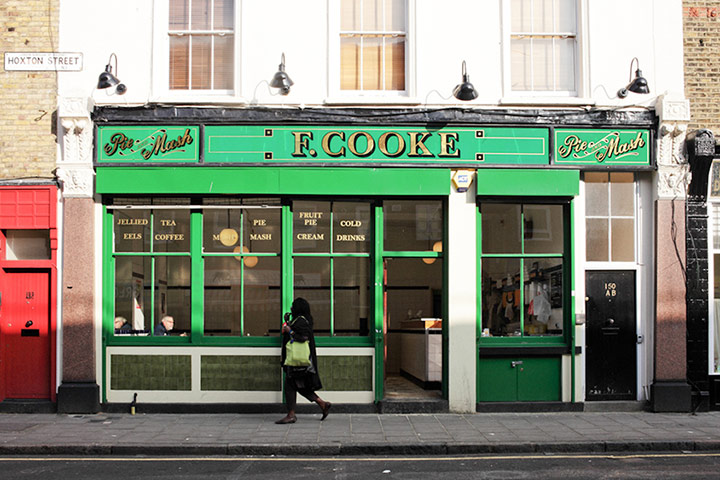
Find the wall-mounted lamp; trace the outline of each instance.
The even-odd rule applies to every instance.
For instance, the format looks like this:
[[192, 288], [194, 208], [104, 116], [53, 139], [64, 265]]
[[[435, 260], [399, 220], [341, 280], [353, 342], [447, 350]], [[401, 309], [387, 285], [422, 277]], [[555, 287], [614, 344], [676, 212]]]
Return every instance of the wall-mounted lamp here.
[[111, 62], [114, 56], [115, 60], [115, 70], [117, 74], [117, 56], [113, 53], [112, 53], [106, 66], [104, 71], [99, 76], [97, 88], [100, 89], [104, 89], [115, 86], [115, 92], [120, 95], [122, 95], [127, 92], [127, 88], [112, 72], [112, 67]]
[[466, 63], [464, 60], [462, 63], [462, 77], [463, 75], [462, 83], [457, 85], [453, 91], [453, 96], [458, 99], [463, 101], [467, 101], [472, 100], [478, 97], [478, 94], [474, 87], [469, 80], [469, 76], [466, 71]]
[[[618, 90], [617, 95], [619, 98], [623, 98], [627, 97], [628, 93], [632, 92], [640, 94], [646, 94], [650, 93], [647, 81], [642, 75], [642, 72], [639, 67], [639, 61], [637, 57], [634, 57], [631, 62], [630, 69], [630, 80], [628, 85]], [[635, 79], [632, 78], [632, 66], [635, 61], [637, 64], [637, 69], [635, 72]]]
[[275, 73], [270, 83], [270, 87], [276, 88], [280, 89], [280, 95], [286, 95], [290, 92], [290, 88], [294, 83], [289, 77], [285, 71], [285, 57], [283, 52], [282, 54], [278, 72]]

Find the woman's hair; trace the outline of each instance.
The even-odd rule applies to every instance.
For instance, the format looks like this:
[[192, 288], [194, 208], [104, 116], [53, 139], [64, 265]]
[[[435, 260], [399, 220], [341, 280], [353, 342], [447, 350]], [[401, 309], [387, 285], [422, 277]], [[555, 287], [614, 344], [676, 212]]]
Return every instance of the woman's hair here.
[[293, 301], [291, 308], [291, 313], [294, 319], [300, 316], [306, 317], [310, 321], [312, 321], [312, 317], [310, 311], [310, 306], [307, 300], [303, 298], [299, 297]]

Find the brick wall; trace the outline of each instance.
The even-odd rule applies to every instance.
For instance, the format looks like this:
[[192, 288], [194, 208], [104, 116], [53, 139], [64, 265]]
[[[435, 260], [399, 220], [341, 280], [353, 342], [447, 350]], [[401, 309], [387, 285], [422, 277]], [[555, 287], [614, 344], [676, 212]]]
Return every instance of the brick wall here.
[[[56, 157], [55, 113], [57, 102], [57, 77], [55, 72], [4, 71], [4, 58], [0, 70], [0, 179], [36, 177], [52, 178]], [[1, 0], [0, 5], [0, 52], [50, 52], [57, 51], [58, 0]]]
[[691, 123], [688, 127], [690, 131], [700, 128], [707, 128], [713, 131], [716, 138], [720, 136], [720, 0], [695, 1], [683, 0], [685, 87], [685, 96], [690, 100], [691, 108]]

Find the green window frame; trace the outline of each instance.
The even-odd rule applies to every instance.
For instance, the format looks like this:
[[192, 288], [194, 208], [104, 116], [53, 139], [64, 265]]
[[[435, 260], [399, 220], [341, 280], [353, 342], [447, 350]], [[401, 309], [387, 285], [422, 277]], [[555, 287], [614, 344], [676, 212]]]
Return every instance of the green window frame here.
[[[259, 208], [276, 208], [281, 210], [280, 226], [281, 243], [280, 252], [268, 252], [242, 251], [243, 231], [238, 232], [240, 251], [220, 252], [205, 251], [203, 245], [204, 211], [220, 208], [246, 210], [253, 207], [242, 205], [212, 205], [200, 203], [195, 196], [183, 198], [191, 200], [192, 204], [170, 205], [137, 205], [138, 199], [122, 197], [128, 202], [104, 206], [104, 239], [103, 243], [104, 269], [103, 337], [105, 346], [164, 345], [223, 346], [277, 346], [280, 342], [279, 335], [259, 336], [246, 336], [244, 312], [241, 307], [241, 336], [211, 336], [205, 334], [205, 291], [205, 261], [210, 258], [231, 257], [239, 258], [241, 272], [246, 268], [245, 259], [274, 257], [280, 259], [280, 312], [289, 310], [294, 297], [293, 270], [294, 258], [316, 256], [329, 258], [332, 263], [344, 258], [368, 258], [368, 264], [368, 331], [366, 336], [335, 336], [333, 318], [330, 336], [318, 335], [317, 342], [318, 346], [374, 346], [376, 292], [373, 286], [377, 281], [378, 270], [382, 276], [382, 268], [377, 266], [376, 258], [377, 218], [382, 218], [381, 207], [372, 199], [355, 200], [370, 205], [369, 220], [370, 226], [367, 252], [358, 253], [333, 251], [326, 254], [303, 253], [293, 252], [293, 225], [292, 198], [277, 197], [281, 204], [275, 206], [265, 206]], [[115, 316], [115, 278], [118, 259], [133, 256], [148, 258], [180, 257], [190, 259], [190, 326], [185, 337], [176, 335], [157, 337], [152, 335], [152, 330], [159, 320], [154, 313], [156, 309], [152, 295], [149, 335], [116, 335], [113, 321]], [[166, 209], [174, 207], [189, 211], [189, 252], [116, 252], [114, 212], [125, 210], [141, 210]], [[142, 201], [162, 197], [142, 197]], [[155, 277], [151, 275], [151, 285], [155, 285]], [[278, 331], [282, 320], [278, 314]], [[244, 281], [241, 287], [241, 296], [245, 286]], [[154, 217], [150, 213], [150, 226]]]
[[[570, 199], [549, 197], [478, 197], [477, 243], [478, 263], [477, 327], [480, 347], [557, 346], [569, 346], [573, 339], [572, 289], [573, 275], [572, 250], [572, 203]], [[489, 336], [483, 330], [483, 262], [485, 260], [516, 260], [518, 267], [517, 279], [519, 283], [519, 335]], [[561, 281], [562, 303], [562, 335], [530, 335], [526, 333], [525, 285], [531, 278], [532, 263], [538, 259], [559, 260], [562, 265]], [[519, 237], [520, 249], [518, 253], [498, 252], [488, 252], [483, 250], [483, 220], [482, 206], [490, 204], [507, 204], [520, 206], [520, 228]], [[561, 253], [546, 253], [526, 252], [526, 230], [527, 226], [525, 208], [536, 205], [562, 205], [562, 216], [563, 248]]]

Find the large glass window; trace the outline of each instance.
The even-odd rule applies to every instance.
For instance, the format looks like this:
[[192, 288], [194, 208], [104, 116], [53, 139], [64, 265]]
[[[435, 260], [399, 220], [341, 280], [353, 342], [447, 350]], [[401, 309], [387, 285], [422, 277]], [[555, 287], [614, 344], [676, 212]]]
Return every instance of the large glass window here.
[[267, 336], [277, 333], [281, 311], [280, 269], [281, 237], [281, 209], [252, 206], [233, 208], [216, 208], [206, 207], [203, 211], [204, 293], [204, 332], [206, 336]]
[[293, 236], [293, 284], [295, 297], [302, 297], [310, 302], [316, 336], [368, 336], [369, 330], [371, 271], [371, 253], [373, 242], [372, 208], [370, 202], [338, 201], [293, 201], [292, 206]]
[[567, 215], [567, 206], [559, 204], [494, 203], [482, 203], [481, 207], [482, 227], [481, 258], [482, 286], [482, 337], [504, 337], [555, 336], [562, 335], [564, 330], [565, 286], [568, 266], [565, 261], [565, 219]]
[[169, 41], [169, 85], [171, 90], [229, 90], [233, 88], [234, 76], [234, 0], [170, 0], [168, 29]]
[[186, 335], [190, 329], [191, 298], [190, 293], [191, 276], [190, 265], [190, 211], [186, 209], [158, 208], [140, 207], [113, 210], [113, 229], [115, 265], [115, 293], [114, 326], [116, 335], [134, 334], [139, 335]]
[[576, 67], [577, 59], [577, 0], [510, 0], [510, 75], [512, 91], [537, 92], [560, 92], [572, 95], [577, 93]]
[[341, 0], [340, 15], [340, 89], [362, 91], [406, 91], [406, 50], [407, 38], [406, 15], [406, 0]]
[[584, 177], [585, 186], [586, 256], [587, 261], [620, 262], [631, 262], [635, 260], [635, 181], [633, 173], [621, 172], [614, 173], [598, 172], [585, 172]]

